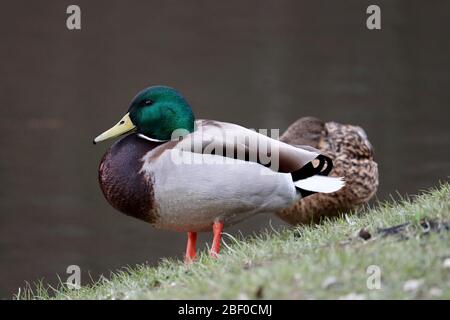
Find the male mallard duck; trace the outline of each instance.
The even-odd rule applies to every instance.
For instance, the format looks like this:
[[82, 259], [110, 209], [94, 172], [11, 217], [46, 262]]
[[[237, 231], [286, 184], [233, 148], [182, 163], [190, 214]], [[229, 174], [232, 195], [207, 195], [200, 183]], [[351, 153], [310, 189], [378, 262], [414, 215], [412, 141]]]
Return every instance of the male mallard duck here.
[[344, 177], [346, 183], [344, 187], [335, 193], [328, 194], [318, 193], [306, 198], [301, 199], [293, 206], [277, 213], [279, 217], [292, 224], [318, 222], [322, 218], [335, 216], [355, 208], [371, 199], [378, 187], [378, 168], [373, 156], [373, 149], [364, 130], [360, 127], [351, 125], [345, 125], [334, 122], [325, 123], [315, 117], [304, 117], [293, 123], [279, 139], [287, 144], [306, 144], [314, 147], [333, 160], [333, 168], [330, 175]]
[[[180, 93], [170, 87], [156, 86], [140, 91], [132, 101], [127, 113], [117, 124], [94, 139], [94, 143], [131, 133], [113, 144], [102, 158], [99, 168], [99, 183], [105, 197], [112, 206], [123, 213], [145, 221], [159, 228], [188, 233], [186, 261], [195, 260], [197, 232], [212, 229], [214, 234], [210, 255], [216, 256], [219, 252], [222, 228], [261, 212], [274, 212], [291, 206], [304, 195], [316, 192], [335, 192], [345, 184], [340, 178], [325, 177], [333, 165], [331, 159], [310, 147], [301, 148], [289, 145], [238, 125], [210, 120], [195, 120], [191, 107]], [[311, 162], [316, 159], [320, 163], [315, 167]]]

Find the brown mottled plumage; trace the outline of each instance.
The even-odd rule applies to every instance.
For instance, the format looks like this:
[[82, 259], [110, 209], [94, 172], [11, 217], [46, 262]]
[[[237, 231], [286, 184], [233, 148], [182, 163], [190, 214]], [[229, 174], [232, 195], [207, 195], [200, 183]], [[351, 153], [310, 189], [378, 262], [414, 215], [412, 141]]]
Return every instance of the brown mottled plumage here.
[[345, 177], [346, 185], [340, 190], [332, 194], [317, 193], [300, 200], [290, 208], [277, 212], [278, 217], [291, 224], [318, 222], [325, 217], [335, 216], [355, 208], [371, 199], [378, 187], [378, 169], [377, 164], [373, 159], [373, 149], [363, 129], [357, 126], [340, 124], [335, 122], [329, 122], [325, 123], [315, 117], [304, 117], [292, 124], [282, 136], [280, 140], [293, 145], [307, 145], [317, 148], [324, 154], [332, 158], [334, 167], [329, 176]]

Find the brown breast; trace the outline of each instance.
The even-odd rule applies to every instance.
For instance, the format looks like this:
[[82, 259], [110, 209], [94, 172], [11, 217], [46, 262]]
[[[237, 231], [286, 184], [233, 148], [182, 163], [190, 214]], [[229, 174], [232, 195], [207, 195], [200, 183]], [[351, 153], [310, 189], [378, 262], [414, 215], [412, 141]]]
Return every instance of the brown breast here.
[[117, 141], [110, 147], [101, 160], [99, 168], [99, 182], [102, 192], [109, 203], [115, 208], [123, 213], [153, 224], [158, 218], [157, 207], [155, 203], [152, 181], [152, 177], [146, 176], [140, 172], [143, 164], [142, 159], [145, 154], [159, 145], [159, 143], [148, 141], [138, 137], [137, 134], [131, 134]]

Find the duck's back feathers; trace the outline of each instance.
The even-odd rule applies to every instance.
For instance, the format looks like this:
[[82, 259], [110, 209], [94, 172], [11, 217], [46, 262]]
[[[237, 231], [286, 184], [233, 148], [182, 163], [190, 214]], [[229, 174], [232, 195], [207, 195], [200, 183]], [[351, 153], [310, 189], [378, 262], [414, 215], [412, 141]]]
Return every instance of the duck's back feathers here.
[[[315, 148], [310, 146], [302, 146], [286, 143], [257, 132], [235, 124], [221, 122], [209, 120], [200, 120], [196, 122], [197, 126], [196, 131], [184, 137], [182, 141], [175, 147], [183, 150], [198, 153], [210, 154], [219, 152], [223, 156], [257, 163], [261, 165], [269, 168], [275, 172], [290, 173], [294, 182], [300, 181], [318, 174], [323, 175], [328, 175], [332, 167], [332, 160]], [[322, 180], [318, 179], [305, 182], [311, 189], [304, 189], [297, 185], [296, 186], [300, 191], [304, 190], [313, 192], [317, 192], [315, 188], [322, 190], [334, 190], [339, 184], [341, 188], [344, 183], [337, 183], [336, 181], [324, 179]], [[330, 186], [326, 189], [325, 182], [329, 180]], [[301, 195], [305, 196], [312, 193], [308, 192]], [[321, 186], [313, 186], [315, 182]]]
[[277, 213], [282, 219], [292, 224], [317, 222], [326, 217], [336, 216], [342, 213], [347, 212], [370, 200], [376, 192], [378, 185], [378, 167], [373, 158], [373, 149], [363, 129], [357, 126], [340, 124], [336, 122], [329, 122], [325, 123], [318, 119], [311, 117], [306, 117], [298, 120], [288, 128], [280, 139], [287, 143], [309, 143], [333, 160], [333, 168], [329, 176], [344, 178], [346, 185], [340, 190], [331, 194], [321, 193], [314, 194], [300, 200], [293, 206]]
[[307, 145], [315, 148], [319, 148], [319, 144], [325, 132], [325, 123], [319, 119], [312, 117], [304, 117], [299, 119], [295, 122], [285, 131], [280, 140], [286, 143], [293, 145]]
[[176, 147], [182, 150], [198, 153], [215, 154], [219, 154], [225, 157], [255, 162], [267, 167], [277, 172], [290, 173], [300, 169], [319, 156], [320, 152], [316, 149], [309, 147], [304, 148], [273, 139], [265, 135], [238, 125], [234, 124], [210, 120], [197, 120], [196, 123], [197, 130], [183, 138], [183, 139]]

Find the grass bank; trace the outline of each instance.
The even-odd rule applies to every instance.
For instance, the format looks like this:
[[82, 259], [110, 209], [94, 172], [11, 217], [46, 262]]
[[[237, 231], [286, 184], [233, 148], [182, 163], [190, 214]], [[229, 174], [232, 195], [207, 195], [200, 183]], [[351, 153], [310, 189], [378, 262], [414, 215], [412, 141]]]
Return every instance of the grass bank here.
[[117, 272], [108, 279], [102, 279], [98, 283], [75, 290], [70, 290], [61, 285], [58, 289], [50, 289], [42, 285], [21, 289], [15, 298], [24, 299], [181, 299], [387, 299], [450, 299], [450, 185], [444, 184], [438, 188], [414, 197], [400, 201], [380, 204], [361, 213], [327, 221], [320, 225], [289, 228], [278, 232], [245, 239], [238, 239], [224, 235], [225, 245], [219, 260], [211, 259], [205, 252], [201, 252], [198, 262], [188, 267], [178, 260], [165, 260], [156, 267], [138, 266]]

